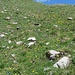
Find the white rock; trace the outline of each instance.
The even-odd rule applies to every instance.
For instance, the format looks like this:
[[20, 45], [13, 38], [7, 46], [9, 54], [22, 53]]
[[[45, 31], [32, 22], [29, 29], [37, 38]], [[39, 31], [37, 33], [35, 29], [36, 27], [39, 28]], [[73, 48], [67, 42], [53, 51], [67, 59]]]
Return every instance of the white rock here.
[[27, 44], [28, 46], [29, 47], [35, 44], [35, 42], [31, 42]]
[[22, 41], [15, 42], [17, 43], [15, 44], [19, 45], [23, 43]]
[[70, 63], [70, 59], [69, 58], [65, 56], [65, 57], [62, 58], [57, 62], [53, 65], [54, 67], [63, 69], [68, 67]]
[[18, 11], [20, 9], [17, 8], [16, 10]]
[[28, 17], [23, 17], [26, 19]]
[[53, 26], [57, 28], [58, 26], [59, 25], [55, 25]]
[[31, 41], [36, 41], [36, 38], [34, 37], [30, 37], [26, 40]]
[[0, 35], [1, 38], [6, 36], [3, 34]]
[[12, 22], [12, 24], [17, 25], [15, 24], [19, 24], [16, 22]]
[[50, 70], [49, 75], [53, 75], [53, 72], [51, 71]]
[[11, 54], [12, 57], [15, 57], [15, 54]]
[[60, 52], [53, 50], [49, 50], [50, 54], [55, 55], [60, 54]]
[[49, 42], [47, 42], [46, 45], [49, 45]]
[[11, 42], [11, 40], [8, 40], [9, 45]]
[[16, 59], [15, 61], [14, 59], [13, 63], [17, 63]]
[[68, 17], [68, 20], [72, 20], [73, 18], [72, 17]]
[[47, 58], [51, 60], [54, 60], [57, 54], [58, 56], [60, 54], [60, 52], [53, 50], [48, 50], [46, 53]]
[[10, 20], [10, 17], [7, 17], [4, 19], [9, 20]]
[[8, 49], [11, 47], [7, 46], [7, 50]]
[[1, 11], [1, 13], [4, 13], [4, 11]]
[[44, 71], [50, 70], [52, 68], [47, 67], [49, 68], [44, 68]]

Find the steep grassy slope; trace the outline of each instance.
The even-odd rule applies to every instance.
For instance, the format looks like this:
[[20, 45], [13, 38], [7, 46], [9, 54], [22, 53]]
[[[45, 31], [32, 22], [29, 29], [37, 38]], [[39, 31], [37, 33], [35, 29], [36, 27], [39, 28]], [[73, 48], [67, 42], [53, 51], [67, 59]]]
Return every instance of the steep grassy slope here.
[[[36, 3], [31, 0], [0, 0], [0, 35], [4, 34], [5, 35], [4, 37], [0, 37], [0, 75], [48, 75], [51, 70], [54, 74], [55, 75], [74, 75], [75, 73], [75, 60], [74, 62], [75, 54], [75, 6], [67, 5], [55, 5], [49, 6], [43, 5], [39, 3]], [[63, 70], [59, 69], [53, 67], [53, 64], [58, 60], [52, 61], [52, 62], [47, 59], [45, 55], [45, 51], [52, 49], [60, 51], [66, 51], [70, 56], [71, 54], [71, 59], [73, 59], [73, 62], [71, 62], [70, 66], [67, 68]], [[29, 47], [26, 45], [30, 42], [26, 40], [30, 37], [35, 37], [37, 42], [36, 43], [36, 44], [30, 47]], [[22, 41], [22, 44], [18, 45], [15, 43], [20, 41], [21, 41]], [[44, 68], [49, 68], [47, 67], [52, 68], [47, 71], [44, 71]], [[68, 20], [68, 17], [72, 17], [73, 18], [72, 20]], [[49, 45], [47, 45], [45, 44], [49, 42]], [[11, 19], [6, 19], [8, 17]], [[13, 24], [13, 23], [17, 23], [18, 24]]]

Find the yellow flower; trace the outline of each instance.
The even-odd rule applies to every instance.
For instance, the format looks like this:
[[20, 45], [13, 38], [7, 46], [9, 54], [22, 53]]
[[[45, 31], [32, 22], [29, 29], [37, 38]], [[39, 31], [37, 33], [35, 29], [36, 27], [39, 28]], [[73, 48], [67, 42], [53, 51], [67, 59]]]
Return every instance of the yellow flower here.
[[37, 74], [39, 72], [34, 72]]
[[31, 71], [34, 72], [34, 70]]
[[12, 70], [12, 68], [9, 68], [9, 70]]

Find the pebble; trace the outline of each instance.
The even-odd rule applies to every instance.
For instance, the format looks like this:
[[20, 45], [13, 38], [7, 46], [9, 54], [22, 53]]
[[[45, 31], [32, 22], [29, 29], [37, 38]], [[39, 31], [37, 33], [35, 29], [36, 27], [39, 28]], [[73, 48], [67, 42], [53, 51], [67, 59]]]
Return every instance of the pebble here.
[[15, 54], [11, 54], [12, 57], [15, 57]]
[[10, 17], [7, 17], [4, 19], [9, 20], [10, 20]]
[[46, 45], [49, 45], [49, 42], [47, 42]]
[[3, 34], [0, 35], [1, 38], [6, 36]]
[[15, 44], [19, 45], [23, 43], [22, 41], [15, 42], [17, 43]]
[[19, 23], [15, 22], [12, 22], [13, 25], [17, 25]]
[[11, 40], [8, 40], [9, 45], [11, 42]]
[[27, 44], [28, 46], [29, 47], [36, 44], [34, 43], [36, 42], [31, 42]]
[[68, 17], [68, 20], [72, 20], [73, 18], [72, 17]]

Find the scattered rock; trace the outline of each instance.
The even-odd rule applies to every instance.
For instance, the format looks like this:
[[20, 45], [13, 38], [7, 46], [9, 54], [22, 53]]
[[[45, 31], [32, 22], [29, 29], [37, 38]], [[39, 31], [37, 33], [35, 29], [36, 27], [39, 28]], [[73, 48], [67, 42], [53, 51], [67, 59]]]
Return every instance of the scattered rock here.
[[11, 24], [15, 25], [19, 24], [17, 22], [12, 22]]
[[44, 68], [44, 71], [47, 71], [52, 69], [48, 67], [49, 68]]
[[35, 41], [33, 42], [31, 42], [26, 45], [29, 47], [33, 45], [35, 45]]
[[7, 46], [7, 50], [8, 49], [11, 47]]
[[14, 59], [13, 63], [17, 63], [16, 59], [15, 61]]
[[68, 20], [72, 20], [73, 18], [72, 17], [68, 17]]
[[30, 37], [26, 40], [31, 41], [36, 41], [36, 38], [34, 37]]
[[4, 34], [0, 34], [1, 39], [2, 38], [6, 36]]
[[22, 41], [15, 42], [17, 43], [15, 44], [19, 45], [23, 43]]
[[53, 72], [51, 71], [50, 70], [49, 75], [53, 75]]
[[6, 13], [3, 11], [1, 11], [1, 13]]
[[6, 17], [5, 20], [10, 20], [10, 17]]
[[57, 26], [59, 25], [54, 25], [55, 28], [59, 27]]
[[11, 42], [11, 40], [8, 40], [9, 45]]
[[51, 60], [54, 60], [56, 56], [60, 54], [60, 52], [53, 50], [48, 50], [46, 53], [47, 58]]
[[63, 69], [68, 67], [70, 63], [70, 59], [67, 57], [65, 56], [62, 58], [57, 62], [53, 65], [54, 67]]
[[23, 17], [26, 19], [28, 17]]
[[15, 54], [11, 54], [12, 57], [15, 57]]
[[49, 42], [47, 42], [46, 45], [49, 45]]

